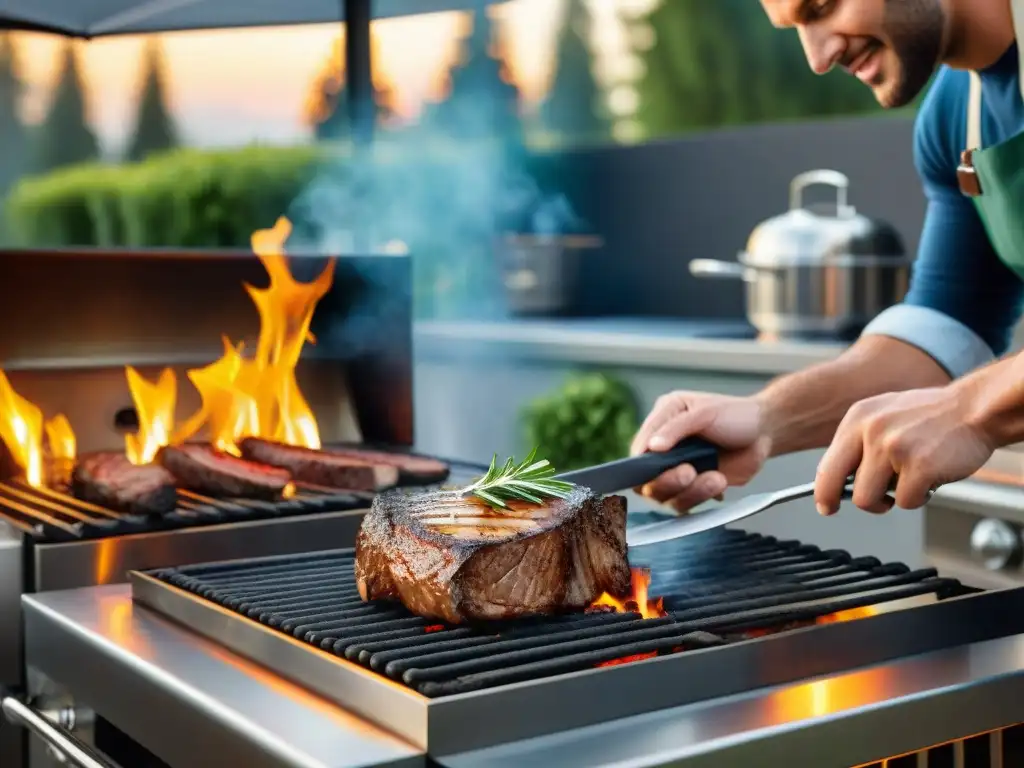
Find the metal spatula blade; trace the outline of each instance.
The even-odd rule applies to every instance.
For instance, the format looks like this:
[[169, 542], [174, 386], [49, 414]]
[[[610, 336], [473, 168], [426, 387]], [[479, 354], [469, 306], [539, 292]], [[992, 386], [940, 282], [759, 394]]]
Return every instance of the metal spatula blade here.
[[[783, 503], [812, 496], [816, 485], [812, 482], [780, 490], [751, 495], [736, 502], [723, 505], [715, 509], [642, 526], [627, 531], [627, 546], [632, 547], [643, 547], [691, 535], [734, 523]], [[852, 493], [853, 477], [849, 477], [843, 492], [843, 498], [849, 498]], [[889, 491], [895, 490], [895, 477]]]

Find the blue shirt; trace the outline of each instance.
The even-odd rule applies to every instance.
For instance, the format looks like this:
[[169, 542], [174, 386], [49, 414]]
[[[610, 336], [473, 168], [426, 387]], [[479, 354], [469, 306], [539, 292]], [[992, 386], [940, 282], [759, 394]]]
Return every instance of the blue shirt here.
[[[882, 334], [903, 340], [929, 353], [955, 378], [1005, 353], [1024, 306], [1024, 281], [1000, 260], [992, 246], [973, 202], [959, 191], [956, 169], [965, 146], [969, 73], [942, 66], [919, 111], [914, 134], [914, 161], [927, 197], [927, 210], [910, 287], [903, 303], [880, 314], [866, 329], [865, 334]], [[982, 112], [982, 146], [990, 146], [1024, 131], [1024, 105], [1019, 88], [1018, 51], [1015, 43], [995, 64], [980, 73], [983, 87]]]

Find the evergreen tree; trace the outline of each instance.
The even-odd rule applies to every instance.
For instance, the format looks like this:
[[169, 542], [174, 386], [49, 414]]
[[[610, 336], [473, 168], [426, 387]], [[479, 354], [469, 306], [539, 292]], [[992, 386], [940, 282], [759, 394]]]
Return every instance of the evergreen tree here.
[[583, 0], [569, 0], [556, 48], [556, 71], [551, 89], [541, 108], [541, 116], [546, 129], [571, 139], [606, 139], [609, 134], [609, 126], [601, 100], [602, 92], [591, 70], [592, 60], [588, 39], [592, 18]]
[[4, 195], [18, 178], [28, 170], [26, 160], [27, 150], [27, 132], [19, 112], [19, 107], [23, 86], [20, 76], [18, 52], [10, 32], [0, 35], [0, 198]]
[[74, 44], [67, 40], [63, 45], [61, 53], [62, 60], [51, 103], [38, 132], [35, 165], [37, 171], [44, 172], [66, 165], [95, 160], [99, 153], [97, 140], [87, 121], [84, 86]]
[[730, 125], [878, 111], [879, 106], [869, 88], [840, 70], [818, 77], [809, 68], [796, 33], [774, 30], [760, 6], [747, 0], [672, 0], [656, 7], [644, 22], [654, 30], [657, 39], [650, 49], [641, 53], [645, 74], [637, 85], [640, 95], [639, 119], [648, 136]]
[[166, 87], [161, 49], [156, 39], [151, 39], [146, 45], [144, 53], [143, 76], [138, 102], [135, 128], [125, 154], [126, 159], [130, 161], [140, 161], [153, 152], [174, 148], [178, 143], [175, 126], [166, 104]]
[[[345, 139], [350, 135], [350, 128], [347, 101], [345, 58], [345, 39], [340, 35], [332, 47], [331, 53], [314, 79], [307, 101], [304, 115], [306, 124], [312, 127], [317, 141]], [[377, 125], [386, 125], [394, 119], [395, 86], [386, 76], [379, 65], [380, 60], [378, 38], [374, 33], [371, 40], [372, 49], [374, 101]]]
[[523, 141], [523, 129], [520, 113], [520, 93], [512, 79], [502, 51], [502, 41], [485, 5], [473, 12], [473, 25], [470, 33], [462, 42], [462, 49], [456, 63], [448, 73], [447, 97], [430, 107], [425, 113], [425, 122], [454, 139], [498, 139], [512, 146], [520, 146]]

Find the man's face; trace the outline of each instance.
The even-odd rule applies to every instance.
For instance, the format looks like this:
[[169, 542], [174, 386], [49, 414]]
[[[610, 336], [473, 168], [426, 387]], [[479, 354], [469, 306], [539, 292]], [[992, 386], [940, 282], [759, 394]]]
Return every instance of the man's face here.
[[941, 0], [760, 0], [775, 27], [797, 27], [811, 69], [822, 75], [838, 64], [870, 87], [879, 103], [886, 108], [900, 107], [912, 101], [927, 84], [943, 54], [946, 13]]

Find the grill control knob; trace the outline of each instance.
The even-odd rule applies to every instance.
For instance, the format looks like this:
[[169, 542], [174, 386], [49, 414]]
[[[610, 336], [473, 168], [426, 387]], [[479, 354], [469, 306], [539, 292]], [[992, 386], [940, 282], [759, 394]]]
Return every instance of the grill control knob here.
[[971, 535], [971, 551], [989, 570], [999, 570], [1019, 564], [1022, 558], [1022, 547], [1020, 535], [1016, 528], [999, 519], [986, 518], [976, 524]]

